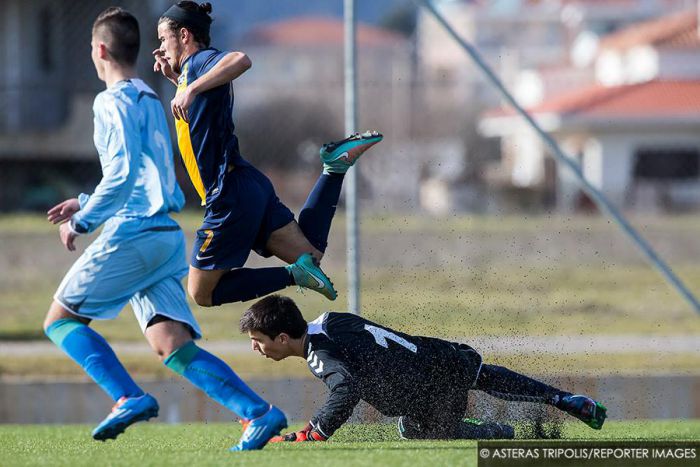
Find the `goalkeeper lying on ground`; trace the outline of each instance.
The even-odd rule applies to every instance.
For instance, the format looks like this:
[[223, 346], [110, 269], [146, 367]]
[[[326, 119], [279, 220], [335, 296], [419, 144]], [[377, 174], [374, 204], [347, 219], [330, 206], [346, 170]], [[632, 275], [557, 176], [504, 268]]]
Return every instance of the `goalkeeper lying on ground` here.
[[361, 398], [387, 416], [399, 416], [398, 428], [402, 438], [419, 439], [460, 439], [513, 438], [513, 427], [495, 423], [474, 424], [464, 421], [468, 390], [475, 389], [507, 401], [534, 402], [552, 405], [582, 421], [594, 429], [601, 429], [606, 417], [606, 408], [589, 397], [571, 394], [499, 366], [484, 364], [480, 355], [469, 346], [434, 338], [413, 336], [391, 330], [349, 313], [325, 313], [308, 324], [292, 299], [272, 294], [257, 302], [245, 312], [240, 321], [240, 331], [249, 334], [253, 348], [268, 358], [278, 361], [291, 356], [305, 358], [312, 373], [327, 385], [330, 392], [325, 404], [302, 431], [275, 438], [270, 441], [322, 441], [328, 439], [348, 418]]

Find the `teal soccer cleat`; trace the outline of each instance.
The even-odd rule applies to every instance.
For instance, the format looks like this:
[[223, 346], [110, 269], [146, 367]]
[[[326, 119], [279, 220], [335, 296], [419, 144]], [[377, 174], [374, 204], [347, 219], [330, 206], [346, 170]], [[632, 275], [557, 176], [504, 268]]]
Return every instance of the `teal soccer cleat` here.
[[281, 430], [287, 427], [287, 421], [283, 412], [274, 406], [270, 406], [270, 409], [263, 415], [255, 419], [251, 420], [242, 421], [244, 432], [238, 444], [229, 449], [233, 452], [249, 450], [255, 450], [262, 449], [268, 442], [273, 437], [280, 434]]
[[331, 142], [323, 145], [320, 151], [320, 155], [324, 166], [324, 173], [346, 173], [348, 169], [354, 165], [361, 155], [374, 145], [378, 143], [383, 139], [383, 135], [375, 131], [368, 131], [361, 134], [356, 133], [343, 140], [335, 142]]
[[307, 253], [300, 256], [295, 263], [286, 266], [286, 269], [292, 274], [295, 284], [300, 287], [309, 289], [320, 293], [330, 300], [336, 300], [337, 294], [332, 283], [326, 275], [315, 262], [311, 254]]
[[600, 430], [604, 423], [607, 416], [607, 408], [589, 397], [582, 395], [570, 395], [564, 397], [557, 403], [557, 407], [580, 420], [593, 429]]
[[119, 399], [112, 409], [111, 413], [93, 430], [92, 435], [93, 439], [103, 441], [110, 439], [116, 439], [118, 435], [122, 433], [131, 425], [140, 421], [146, 421], [158, 415], [159, 407], [155, 398], [147, 393], [139, 397], [123, 397]]

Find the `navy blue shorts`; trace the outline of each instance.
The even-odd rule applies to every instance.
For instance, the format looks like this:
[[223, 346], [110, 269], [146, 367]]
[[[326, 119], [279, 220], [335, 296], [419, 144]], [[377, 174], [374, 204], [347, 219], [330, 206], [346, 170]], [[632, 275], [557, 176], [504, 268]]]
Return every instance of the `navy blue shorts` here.
[[294, 221], [294, 215], [279, 199], [275, 193], [273, 185], [266, 176], [253, 167], [237, 167], [227, 175], [220, 194], [206, 209], [202, 226], [197, 231], [191, 258], [191, 265], [197, 269], [206, 270], [233, 269], [244, 265], [251, 251], [255, 251], [266, 258], [272, 255], [264, 248], [272, 232]]

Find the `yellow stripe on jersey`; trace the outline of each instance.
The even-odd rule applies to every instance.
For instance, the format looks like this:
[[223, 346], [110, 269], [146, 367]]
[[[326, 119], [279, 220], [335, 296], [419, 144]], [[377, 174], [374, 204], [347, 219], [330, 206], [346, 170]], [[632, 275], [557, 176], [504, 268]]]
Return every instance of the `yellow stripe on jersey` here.
[[[179, 149], [189, 176], [197, 192], [202, 200], [202, 206], [206, 205], [206, 193], [197, 163], [192, 144], [190, 134], [189, 124], [182, 120], [176, 119], [175, 123], [176, 127], [177, 138]], [[189, 63], [187, 63], [182, 71], [178, 85], [176, 95], [182, 92], [188, 86], [187, 78]]]
[[176, 120], [176, 129], [178, 144], [184, 163], [190, 178], [197, 192], [202, 200], [202, 205], [205, 205], [206, 199], [206, 195], [201, 176], [194, 153], [190, 137], [189, 128], [189, 124], [181, 120]]
[[207, 237], [203, 243], [200, 249], [200, 253], [204, 253], [210, 244], [213, 239], [214, 234], [214, 230], [205, 230], [204, 232], [206, 233]]

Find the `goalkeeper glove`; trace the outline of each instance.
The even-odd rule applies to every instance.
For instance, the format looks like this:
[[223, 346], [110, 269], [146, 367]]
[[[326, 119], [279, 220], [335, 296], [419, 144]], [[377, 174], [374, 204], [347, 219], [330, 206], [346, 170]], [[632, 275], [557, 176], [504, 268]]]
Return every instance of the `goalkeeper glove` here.
[[269, 440], [270, 443], [289, 442], [321, 441], [325, 441], [328, 439], [322, 435], [309, 423], [302, 430], [274, 437]]

